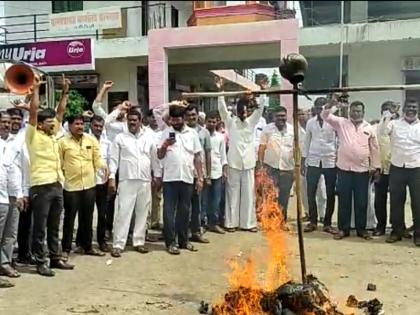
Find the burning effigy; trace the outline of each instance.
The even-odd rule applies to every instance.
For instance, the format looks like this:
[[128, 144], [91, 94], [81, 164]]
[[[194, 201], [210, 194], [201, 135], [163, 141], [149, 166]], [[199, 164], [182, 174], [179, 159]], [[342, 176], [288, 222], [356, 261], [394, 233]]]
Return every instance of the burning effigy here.
[[[268, 244], [268, 254], [264, 281], [258, 281], [255, 261], [253, 257], [246, 257], [245, 261], [241, 261], [241, 257], [235, 257], [229, 261], [230, 272], [229, 277], [229, 291], [224, 295], [223, 299], [211, 307], [202, 301], [199, 313], [215, 315], [350, 315], [355, 313], [344, 313], [338, 310], [337, 304], [333, 302], [327, 287], [313, 275], [307, 275], [304, 284], [293, 281], [288, 271], [287, 248], [287, 234], [284, 227], [285, 223], [282, 213], [277, 201], [277, 187], [265, 170], [260, 170], [256, 177], [257, 215], [260, 227]], [[380, 315], [384, 314], [381, 303], [376, 299], [369, 301], [358, 301], [354, 296], [350, 296], [347, 302], [347, 307], [358, 308], [368, 315]]]

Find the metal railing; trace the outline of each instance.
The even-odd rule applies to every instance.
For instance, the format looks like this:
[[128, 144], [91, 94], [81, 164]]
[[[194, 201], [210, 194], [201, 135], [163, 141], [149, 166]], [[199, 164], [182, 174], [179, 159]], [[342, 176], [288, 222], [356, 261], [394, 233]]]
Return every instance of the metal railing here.
[[256, 73], [251, 69], [234, 69], [235, 72], [240, 75], [244, 77], [253, 82], [254, 82]]
[[[23, 42], [56, 39], [61, 39], [75, 37], [90, 37], [98, 39], [104, 39], [143, 36], [147, 35], [149, 30], [163, 28], [170, 26], [170, 15], [166, 11], [171, 8], [164, 3], [148, 4], [144, 12], [142, 6], [121, 7], [122, 29], [98, 30], [77, 33], [73, 32], [60, 33], [50, 30], [49, 13], [19, 15], [0, 17], [0, 44], [11, 44]], [[141, 18], [144, 16], [148, 16], [146, 22]]]

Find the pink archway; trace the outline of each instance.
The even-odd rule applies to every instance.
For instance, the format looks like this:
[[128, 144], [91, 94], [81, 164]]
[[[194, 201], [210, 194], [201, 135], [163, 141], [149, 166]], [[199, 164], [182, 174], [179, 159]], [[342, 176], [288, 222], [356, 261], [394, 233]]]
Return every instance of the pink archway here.
[[[192, 47], [225, 46], [252, 44], [278, 43], [279, 53], [279, 59], [286, 54], [293, 52], [298, 52], [298, 21], [295, 19], [286, 19], [261, 22], [206, 26], [178, 28], [157, 29], [149, 32], [149, 57], [148, 62], [149, 70], [149, 106], [152, 108], [161, 104], [168, 102], [168, 65], [167, 50], [172, 49]], [[281, 95], [281, 102], [288, 110], [290, 116], [292, 112], [292, 95]], [[285, 89], [291, 88], [289, 82], [282, 79], [282, 87]]]

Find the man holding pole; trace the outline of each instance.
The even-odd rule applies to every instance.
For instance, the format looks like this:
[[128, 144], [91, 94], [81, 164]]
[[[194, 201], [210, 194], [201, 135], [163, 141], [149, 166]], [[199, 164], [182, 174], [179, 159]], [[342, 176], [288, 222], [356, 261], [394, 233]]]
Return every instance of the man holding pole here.
[[[257, 225], [255, 209], [254, 188], [254, 169], [256, 164], [254, 144], [254, 130], [259, 121], [262, 116], [266, 99], [266, 95], [260, 95], [260, 106], [248, 117], [247, 107], [251, 104], [249, 97], [244, 97], [240, 98], [236, 105], [236, 110], [237, 116], [233, 117], [229, 113], [223, 96], [218, 97], [218, 108], [222, 121], [224, 122], [230, 136], [229, 149], [227, 157], [228, 163], [228, 168], [226, 192], [225, 223], [225, 227], [228, 232], [233, 232], [238, 228], [253, 232], [257, 232]], [[220, 78], [216, 78], [216, 85], [220, 91], [223, 87], [223, 80]], [[260, 87], [264, 90], [267, 86], [267, 82], [262, 82]]]

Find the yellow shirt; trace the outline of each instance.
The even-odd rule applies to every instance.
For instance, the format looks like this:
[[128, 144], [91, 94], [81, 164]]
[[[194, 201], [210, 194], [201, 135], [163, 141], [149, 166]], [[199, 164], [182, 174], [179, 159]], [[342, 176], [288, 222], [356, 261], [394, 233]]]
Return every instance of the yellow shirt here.
[[96, 138], [85, 133], [80, 140], [77, 140], [69, 134], [59, 140], [59, 147], [63, 170], [65, 179], [64, 184], [64, 189], [67, 191], [77, 191], [89, 189], [96, 186], [96, 174], [99, 169], [106, 168], [106, 165], [102, 159], [99, 143]]
[[41, 185], [49, 184], [58, 182], [63, 183], [63, 175], [61, 167], [58, 143], [56, 137], [56, 133], [60, 126], [59, 120], [55, 120], [55, 129], [53, 135], [48, 135], [42, 131], [33, 126], [28, 124], [26, 128], [26, 142], [28, 149], [30, 158], [31, 170], [31, 187]]

